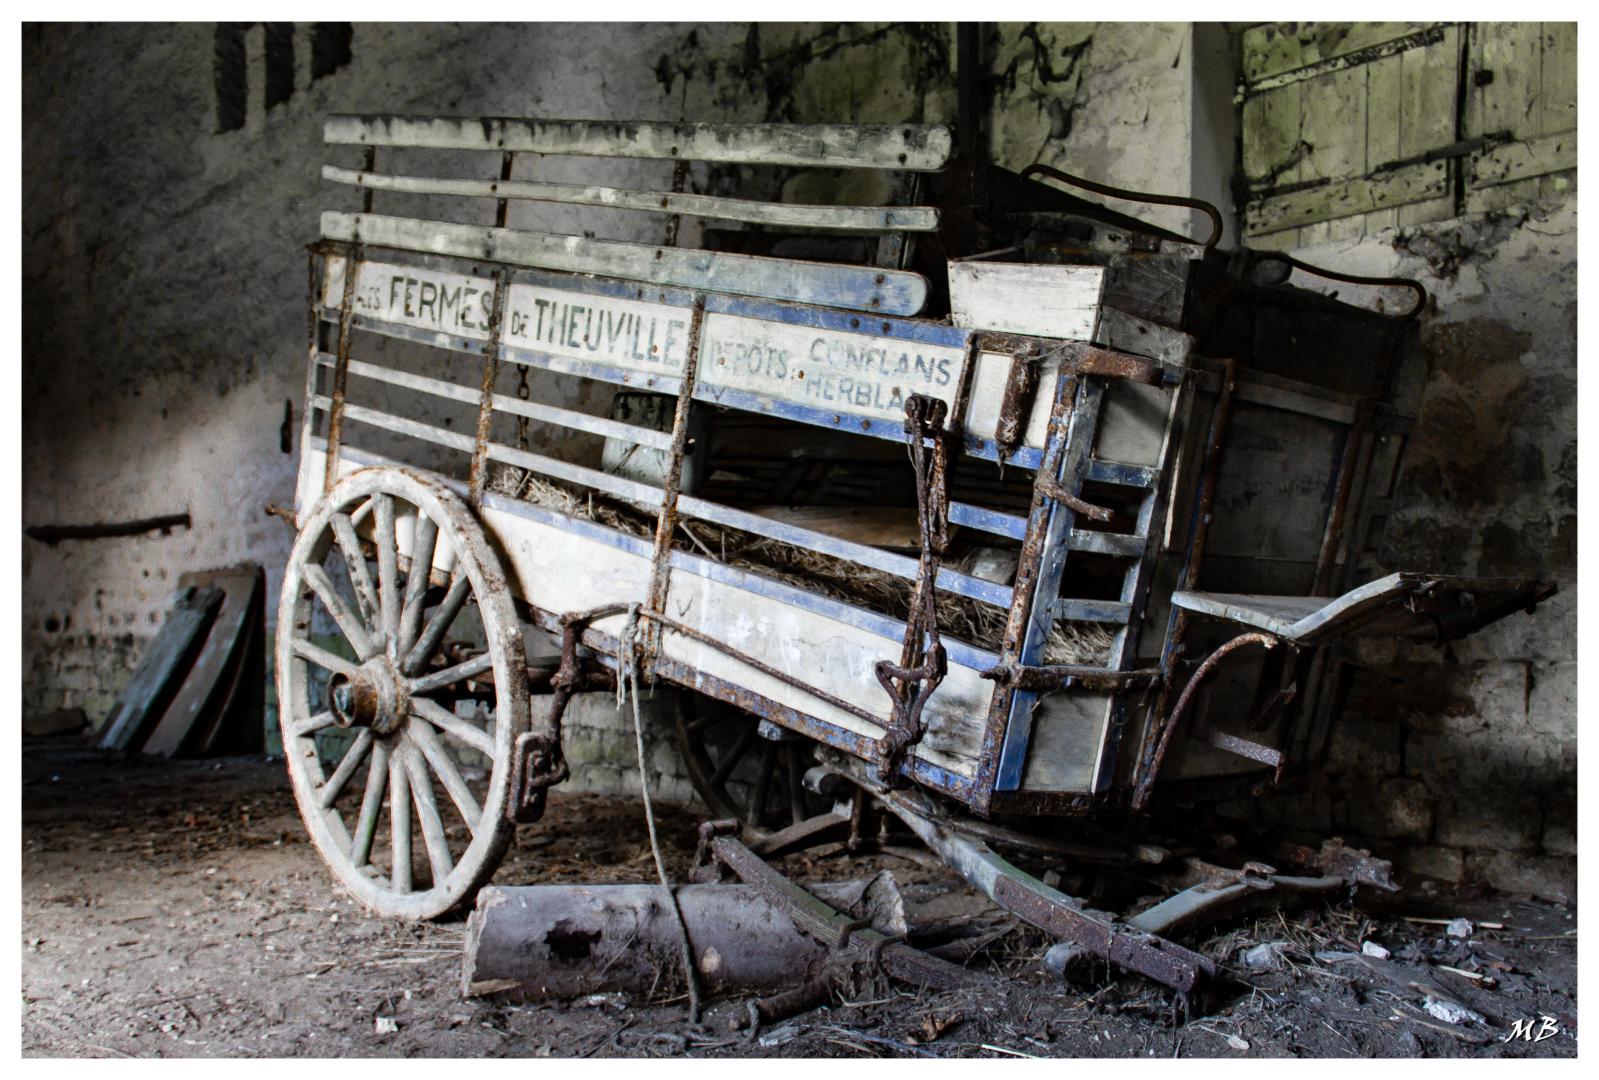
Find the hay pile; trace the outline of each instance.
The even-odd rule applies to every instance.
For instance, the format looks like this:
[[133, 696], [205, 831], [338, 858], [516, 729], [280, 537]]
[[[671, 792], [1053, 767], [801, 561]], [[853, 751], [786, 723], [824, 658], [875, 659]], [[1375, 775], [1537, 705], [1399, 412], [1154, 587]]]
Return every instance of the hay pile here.
[[[673, 545], [807, 590], [905, 619], [913, 599], [914, 583], [906, 579], [809, 550], [728, 527], [680, 519]], [[514, 467], [502, 467], [491, 480], [490, 490], [640, 537], [654, 536], [655, 518], [622, 501], [578, 490]], [[990, 651], [999, 651], [1007, 614], [1004, 610], [973, 599], [939, 591], [936, 595], [939, 631]], [[1044, 663], [1100, 665], [1107, 663], [1113, 634], [1098, 624], [1056, 622], [1045, 650]]]

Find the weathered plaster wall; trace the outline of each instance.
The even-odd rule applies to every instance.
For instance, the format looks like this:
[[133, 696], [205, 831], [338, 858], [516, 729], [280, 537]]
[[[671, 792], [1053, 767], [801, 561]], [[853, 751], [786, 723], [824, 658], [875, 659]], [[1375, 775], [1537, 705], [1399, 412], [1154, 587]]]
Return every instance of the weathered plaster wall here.
[[1529, 576], [1557, 582], [1561, 592], [1531, 616], [1518, 614], [1447, 648], [1365, 642], [1349, 683], [1346, 707], [1328, 747], [1328, 770], [1304, 793], [1268, 804], [1265, 814], [1289, 813], [1307, 826], [1364, 836], [1409, 870], [1450, 881], [1476, 881], [1557, 898], [1575, 898], [1577, 741], [1576, 352], [1577, 205], [1575, 196], [1553, 205], [1536, 204], [1298, 249], [1296, 257], [1355, 274], [1414, 276], [1434, 294], [1420, 333], [1429, 370], [1422, 405], [1381, 553], [1383, 567], [1482, 576]]
[[[954, 115], [953, 29], [945, 25], [357, 26], [349, 65], [313, 83], [309, 73], [307, 27], [299, 28], [296, 93], [271, 111], [263, 110], [260, 30], [251, 31], [248, 122], [238, 131], [215, 133], [211, 25], [31, 27], [24, 37], [24, 523], [112, 522], [187, 509], [195, 526], [172, 535], [24, 546], [24, 706], [33, 710], [81, 704], [99, 722], [157, 627], [178, 573], [251, 559], [266, 566], [272, 604], [291, 539], [283, 524], [262, 514], [263, 503], [291, 501], [297, 447], [280, 449], [286, 401], [299, 415], [304, 373], [305, 244], [316, 236], [320, 209], [356, 205], [356, 196], [319, 180], [321, 118], [335, 111], [800, 121], [948, 121]], [[1041, 157], [1112, 182], [1183, 188], [1187, 175], [1165, 147], [1186, 145], [1183, 26], [1028, 25], [1002, 26], [993, 45], [996, 151], [1016, 168]], [[568, 232], [594, 226], [582, 211], [515, 207], [511, 217]], [[568, 161], [541, 175], [558, 180], [584, 163]], [[107, 71], [116, 71], [117, 93], [106, 93]], [[648, 221], [606, 226], [649, 230]]]

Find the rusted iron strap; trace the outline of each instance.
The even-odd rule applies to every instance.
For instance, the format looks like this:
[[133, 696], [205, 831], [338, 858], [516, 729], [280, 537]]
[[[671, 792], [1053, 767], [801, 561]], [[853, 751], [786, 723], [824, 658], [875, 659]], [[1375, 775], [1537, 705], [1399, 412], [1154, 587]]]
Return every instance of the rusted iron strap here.
[[1084, 342], [1062, 342], [990, 331], [976, 335], [980, 351], [1010, 355], [1015, 363], [1034, 366], [1059, 358], [1062, 370], [1079, 375], [1093, 375], [1122, 379], [1154, 386], [1162, 385], [1166, 377], [1162, 366], [1150, 359]]
[[785, 911], [800, 929], [832, 948], [846, 947], [875, 955], [885, 971], [893, 978], [929, 989], [952, 989], [990, 982], [986, 977], [897, 942], [876, 931], [863, 927], [787, 879], [731, 835], [702, 835], [702, 841], [709, 852], [747, 884]]
[[1102, 523], [1110, 521], [1113, 516], [1113, 510], [1089, 503], [1076, 494], [1069, 491], [1059, 483], [1042, 477], [1037, 482], [1036, 489], [1047, 497], [1065, 505], [1076, 513]]
[[979, 677], [1013, 688], [1038, 691], [1057, 690], [1067, 688], [1112, 691], [1142, 688], [1157, 684], [1162, 676], [1158, 669], [1119, 671], [1064, 665], [1032, 666], [1016, 664], [1000, 664], [981, 672]]
[[1007, 876], [1000, 876], [994, 883], [993, 898], [1000, 905], [1030, 923], [1059, 938], [1071, 941], [1113, 964], [1144, 975], [1187, 995], [1199, 989], [1214, 975], [1214, 964], [1203, 956], [1150, 933], [1120, 923], [1109, 916], [1052, 900]]
[[753, 657], [724, 642], [657, 611], [649, 611], [640, 608], [640, 620], [647, 618], [674, 633], [714, 648], [748, 666], [849, 714], [876, 726], [884, 724], [882, 718], [856, 705], [828, 693]]
[[487, 486], [487, 452], [493, 417], [493, 401], [501, 344], [501, 331], [508, 284], [508, 271], [502, 268], [494, 272], [495, 284], [488, 330], [490, 338], [484, 348], [484, 359], [480, 391], [480, 403], [470, 475], [470, 496], [474, 505], [481, 506], [483, 494]]
[[670, 574], [671, 544], [677, 521], [678, 499], [680, 493], [701, 341], [705, 301], [702, 295], [696, 297], [691, 314], [686, 354], [674, 416], [671, 444], [660, 505], [658, 509], [650, 581], [645, 604], [639, 615], [646, 620], [642, 636], [643, 670], [648, 673], [659, 646], [659, 632], [651, 628], [650, 621], [658, 621], [654, 613], [665, 611]]
[[1313, 581], [1313, 595], [1324, 595], [1331, 586], [1333, 569], [1342, 537], [1357, 464], [1361, 454], [1371, 414], [1371, 402], [1363, 400], [1356, 404], [1355, 420], [1347, 434], [1345, 446], [1341, 455], [1333, 500], [1326, 523]]
[[581, 669], [578, 651], [582, 631], [594, 620], [624, 612], [628, 609], [617, 604], [561, 615], [562, 645], [560, 666], [549, 679], [554, 695], [543, 722], [518, 735], [513, 752], [510, 784], [512, 796], [507, 805], [508, 816], [518, 823], [526, 824], [540, 820], [544, 811], [548, 789], [569, 778], [569, 768], [562, 749], [562, 728], [565, 710], [573, 694], [592, 685], [592, 674]]
[[[1000, 650], [1000, 666], [1017, 666], [1031, 617], [1049, 524], [1049, 502], [1035, 481], [1024, 540], [1019, 554], [1013, 588], [1013, 597]], [[1013, 688], [1001, 685], [991, 697], [980, 749], [975, 787], [982, 804], [976, 808], [982, 813], [994, 783], [1014, 693]], [[1059, 474], [1065, 454], [1069, 420], [1075, 405], [1079, 382], [1075, 373], [1064, 369], [1058, 375], [1046, 435], [1043, 458], [1036, 476], [1047, 479]]]
[[1133, 807], [1138, 810], [1146, 801], [1173, 735], [1198, 688], [1226, 656], [1239, 648], [1249, 645], [1257, 645], [1270, 649], [1281, 643], [1281, 639], [1267, 633], [1252, 632], [1239, 635], [1220, 646], [1203, 661], [1191, 676], [1169, 718], [1162, 724], [1158, 740], [1155, 745], [1149, 768], [1139, 780], [1134, 796]]
[[1002, 459], [1008, 457], [1020, 444], [1025, 434], [1028, 407], [1031, 403], [1037, 378], [1037, 365], [1018, 353], [1013, 358], [1001, 402], [994, 435], [998, 454]]
[[[1207, 438], [1203, 468], [1190, 519], [1189, 535], [1180, 588], [1193, 589], [1198, 579], [1210, 526], [1215, 493], [1236, 386], [1237, 361], [1223, 357], [1220, 387]], [[1134, 811], [1143, 809], [1152, 790], [1153, 776], [1160, 766], [1156, 748], [1164, 733], [1157, 730], [1173, 689], [1176, 664], [1181, 655], [1189, 618], [1187, 610], [1172, 604], [1161, 662], [1164, 683], [1151, 710], [1152, 722], [1146, 735], [1137, 773], [1131, 807]]]
[[342, 439], [342, 425], [350, 356], [350, 335], [353, 319], [353, 299], [362, 259], [362, 248], [358, 243], [344, 248], [345, 266], [338, 335], [326, 440], [326, 454], [324, 474], [324, 491], [330, 490], [338, 478], [338, 469]]
[[885, 782], [895, 787], [905, 756], [923, 737], [922, 715], [926, 704], [947, 673], [947, 655], [939, 637], [934, 583], [948, 540], [946, 405], [940, 400], [913, 393], [905, 403], [905, 431], [916, 483], [919, 535], [921, 551], [912, 601], [906, 622], [900, 662], [878, 661], [873, 671], [892, 701], [891, 720], [878, 745], [878, 760]]

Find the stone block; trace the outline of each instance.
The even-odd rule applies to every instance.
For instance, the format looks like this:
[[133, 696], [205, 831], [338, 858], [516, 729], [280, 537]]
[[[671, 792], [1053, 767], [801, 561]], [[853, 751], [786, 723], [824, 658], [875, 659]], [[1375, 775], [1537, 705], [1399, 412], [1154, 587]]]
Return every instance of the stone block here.
[[1342, 773], [1380, 777], [1397, 776], [1401, 770], [1401, 741], [1403, 733], [1399, 723], [1391, 719], [1375, 719], [1354, 715], [1346, 715], [1335, 719], [1329, 736], [1328, 767]]
[[1514, 789], [1498, 784], [1482, 784], [1450, 791], [1441, 797], [1438, 805], [1436, 839], [1439, 843], [1467, 848], [1490, 848], [1504, 852], [1531, 852], [1537, 848], [1542, 830], [1542, 815], [1538, 797], [1522, 789]]
[[1367, 836], [1423, 842], [1430, 838], [1434, 821], [1434, 798], [1426, 786], [1418, 781], [1399, 779], [1384, 780], [1372, 790], [1369, 798], [1351, 799], [1349, 806], [1351, 825]]
[[1575, 779], [1570, 785], [1545, 795], [1543, 802], [1543, 829], [1539, 845], [1545, 853], [1576, 856], [1577, 852], [1577, 808]]
[[1537, 734], [1563, 740], [1575, 741], [1577, 737], [1577, 679], [1578, 667], [1577, 663], [1558, 662], [1534, 665], [1531, 674], [1532, 683], [1527, 712], [1528, 727]]
[[1577, 862], [1575, 856], [1555, 855], [1532, 856], [1513, 852], [1493, 850], [1467, 851], [1465, 858], [1465, 870], [1467, 875], [1502, 891], [1566, 903], [1574, 902], [1576, 894]]
[[1424, 844], [1401, 849], [1395, 853], [1393, 860], [1396, 868], [1409, 873], [1453, 883], [1461, 881], [1464, 868], [1464, 856], [1459, 848], [1436, 844]]

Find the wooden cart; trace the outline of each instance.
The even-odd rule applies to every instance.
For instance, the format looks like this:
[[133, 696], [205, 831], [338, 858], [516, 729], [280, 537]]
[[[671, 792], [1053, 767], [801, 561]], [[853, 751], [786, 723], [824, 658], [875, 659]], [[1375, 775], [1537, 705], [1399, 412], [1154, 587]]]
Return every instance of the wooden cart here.
[[[914, 198], [950, 163], [952, 134], [941, 126], [712, 125], [335, 116], [324, 134], [352, 159], [323, 176], [361, 191], [361, 210], [325, 212], [310, 262], [310, 348], [293, 545], [277, 625], [278, 696], [285, 755], [307, 829], [341, 884], [379, 913], [428, 918], [459, 908], [491, 877], [516, 823], [541, 814], [546, 790], [565, 777], [561, 723], [566, 699], [620, 669], [736, 707], [731, 714], [691, 708], [680, 726], [702, 791], [767, 827], [775, 802], [795, 843], [849, 817], [807, 812], [828, 774], [872, 792], [967, 877], [1021, 917], [1185, 991], [1206, 979], [1209, 962], [1157, 936], [1193, 915], [1194, 896], [1142, 923], [1093, 912], [1001, 859], [993, 846], [1060, 843], [1071, 817], [1128, 815], [1162, 782], [1269, 777], [1327, 721], [1329, 669], [1312, 647], [1355, 632], [1449, 637], [1541, 597], [1537, 584], [1403, 575], [1352, 582], [1391, 490], [1416, 383], [1402, 373], [1408, 325], [1314, 298], [1317, 312], [1399, 326], [1387, 354], [1346, 358], [1378, 386], [1337, 385], [1198, 354], [1194, 339], [1240, 332], [1220, 316], [1196, 329], [1193, 298], [1218, 282], [1265, 297], [1199, 244], [1053, 196], [1038, 179], [1018, 180], [1031, 202], [941, 211]], [[818, 205], [772, 199], [840, 171], [899, 205]], [[561, 224], [565, 213], [637, 238], [666, 220], [665, 243], [508, 228], [512, 208]], [[1006, 231], [1017, 242], [983, 254], [955, 248], [957, 235], [995, 243]], [[515, 176], [516, 162], [535, 161], [540, 180]], [[615, 187], [593, 182], [604, 165], [623, 178]]]

